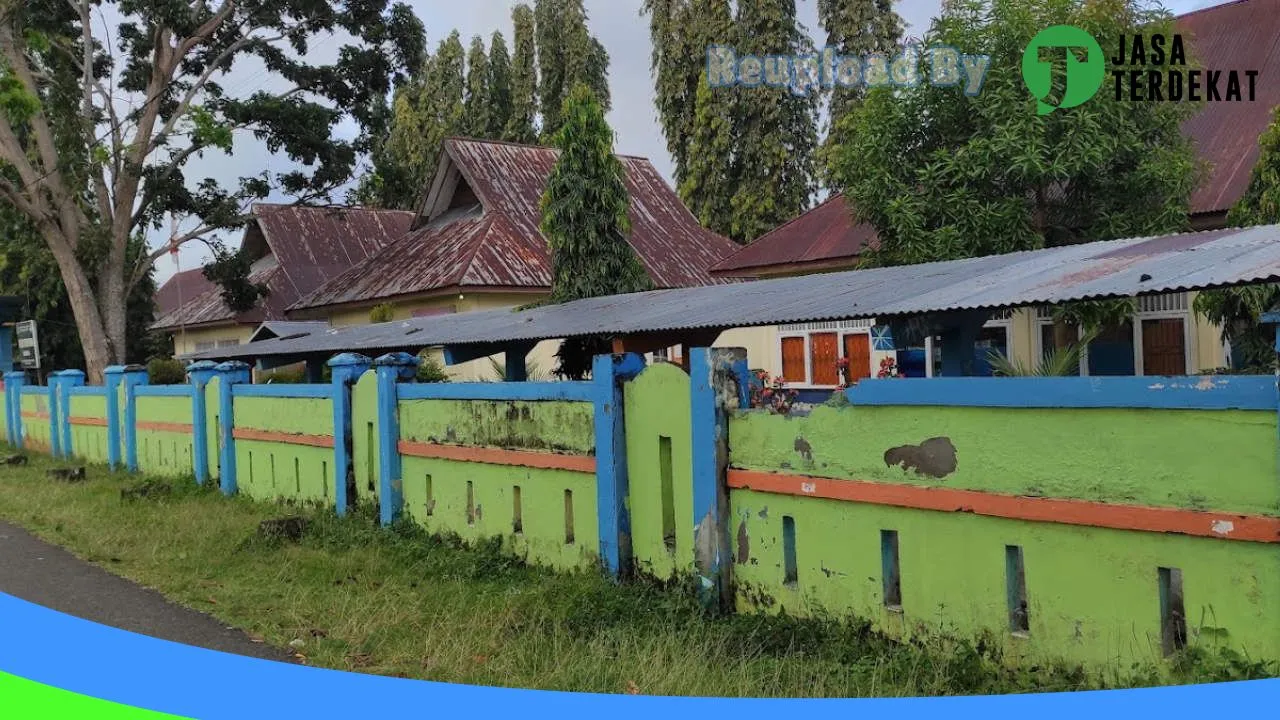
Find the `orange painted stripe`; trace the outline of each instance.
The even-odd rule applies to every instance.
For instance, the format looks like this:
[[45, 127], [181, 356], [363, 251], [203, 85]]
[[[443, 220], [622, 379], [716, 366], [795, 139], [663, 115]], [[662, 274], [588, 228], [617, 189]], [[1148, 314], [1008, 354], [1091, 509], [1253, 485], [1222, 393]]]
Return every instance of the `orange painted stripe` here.
[[107, 427], [107, 422], [105, 418], [87, 417], [72, 417], [67, 421], [72, 425], [92, 426], [101, 427]]
[[591, 456], [565, 455], [543, 452], [509, 450], [500, 448], [446, 445], [442, 444], [400, 441], [398, 447], [401, 454], [416, 457], [516, 466], [541, 469], [552, 469], [586, 473], [594, 473], [596, 469], [595, 458]]
[[136, 429], [142, 431], [165, 432], [192, 434], [193, 430], [192, 424], [175, 423], [153, 422], [136, 422]]
[[326, 435], [318, 435], [296, 434], [278, 432], [247, 428], [232, 428], [233, 438], [253, 441], [274, 442], [324, 448], [334, 448], [334, 437]]
[[50, 419], [50, 414], [46, 413], [31, 411], [24, 411], [20, 413], [22, 418], [48, 420]]
[[728, 473], [728, 487], [771, 493], [947, 512], [963, 512], [1009, 519], [1146, 532], [1171, 533], [1251, 542], [1280, 543], [1280, 518], [1127, 505], [1116, 505], [1091, 501], [1008, 496], [975, 491], [924, 487], [864, 481], [842, 480], [731, 469]]

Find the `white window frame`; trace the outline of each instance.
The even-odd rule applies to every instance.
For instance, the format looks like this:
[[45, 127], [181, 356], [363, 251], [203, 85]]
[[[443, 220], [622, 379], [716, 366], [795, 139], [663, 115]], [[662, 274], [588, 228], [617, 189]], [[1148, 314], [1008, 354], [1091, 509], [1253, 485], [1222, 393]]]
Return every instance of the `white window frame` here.
[[810, 339], [811, 335], [836, 333], [837, 337], [837, 357], [843, 357], [846, 336], [855, 335], [867, 335], [872, 358], [869, 362], [868, 372], [874, 377], [877, 371], [874, 365], [874, 344], [870, 331], [878, 324], [873, 320], [850, 320], [815, 323], [805, 323], [779, 326], [774, 351], [774, 361], [780, 378], [783, 374], [783, 365], [782, 350], [784, 339], [797, 337], [803, 339], [804, 345], [805, 378], [803, 382], [784, 382], [785, 387], [796, 389], [826, 390], [835, 389], [839, 385], [818, 385], [813, 383], [812, 362]]
[[[1194, 374], [1194, 359], [1196, 355], [1193, 311], [1188, 293], [1172, 293], [1163, 295], [1145, 296], [1138, 299], [1140, 308], [1130, 319], [1132, 325], [1135, 377], [1145, 377], [1142, 324], [1144, 320], [1182, 320], [1184, 347], [1184, 366], [1187, 373]], [[1044, 351], [1041, 327], [1054, 324], [1051, 317], [1043, 314], [1045, 308], [1037, 308], [1034, 329], [1035, 358], [1043, 358]], [[1089, 377], [1088, 352], [1082, 354], [1080, 362], [1080, 376]], [[1170, 306], [1146, 310], [1141, 309], [1144, 305], [1148, 307], [1161, 305]], [[1083, 335], [1082, 329], [1078, 329], [1078, 338]]]

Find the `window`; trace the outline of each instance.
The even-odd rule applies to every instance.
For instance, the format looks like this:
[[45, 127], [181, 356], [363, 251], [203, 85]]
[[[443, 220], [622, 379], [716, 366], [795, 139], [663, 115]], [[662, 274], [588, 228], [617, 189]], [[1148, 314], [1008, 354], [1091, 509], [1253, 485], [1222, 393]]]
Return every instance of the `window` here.
[[214, 349], [216, 346], [215, 342], [211, 341], [203, 341], [195, 343], [195, 348], [196, 352], [201, 352]]
[[839, 366], [841, 360], [848, 360], [848, 379], [852, 382], [872, 376], [877, 368], [872, 367], [872, 355], [878, 340], [873, 340], [871, 332], [875, 322], [863, 320], [785, 325], [779, 328], [779, 356], [782, 380], [789, 384], [822, 387], [833, 387], [846, 383]]
[[241, 343], [239, 339], [226, 339], [222, 340], [218, 340], [216, 343], [216, 347], [220, 348], [223, 347], [230, 347], [239, 346]]
[[[1091, 344], [1081, 364], [1081, 374], [1093, 376], [1141, 376], [1184, 375], [1192, 370], [1192, 318], [1187, 293], [1179, 293], [1138, 298], [1139, 310], [1131, 320], [1103, 329]], [[1055, 334], [1051, 308], [1043, 307], [1037, 310], [1035, 339], [1039, 356], [1046, 357], [1055, 348]]]

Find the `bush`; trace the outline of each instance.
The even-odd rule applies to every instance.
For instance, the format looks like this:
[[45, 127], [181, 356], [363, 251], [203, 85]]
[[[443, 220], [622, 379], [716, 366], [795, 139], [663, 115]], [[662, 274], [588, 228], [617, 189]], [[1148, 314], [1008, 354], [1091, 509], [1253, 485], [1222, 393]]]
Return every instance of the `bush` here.
[[376, 306], [371, 309], [369, 318], [371, 324], [390, 322], [394, 320], [395, 312], [395, 306], [390, 303], [384, 303]]
[[431, 357], [422, 357], [416, 372], [416, 380], [420, 383], [444, 383], [449, 382], [449, 377], [443, 365]]
[[149, 384], [154, 385], [172, 385], [185, 384], [187, 380], [185, 366], [182, 362], [172, 358], [154, 358], [147, 365]]
[[263, 374], [258, 381], [264, 384], [268, 383], [275, 384], [302, 384], [307, 382], [305, 368], [282, 368]]

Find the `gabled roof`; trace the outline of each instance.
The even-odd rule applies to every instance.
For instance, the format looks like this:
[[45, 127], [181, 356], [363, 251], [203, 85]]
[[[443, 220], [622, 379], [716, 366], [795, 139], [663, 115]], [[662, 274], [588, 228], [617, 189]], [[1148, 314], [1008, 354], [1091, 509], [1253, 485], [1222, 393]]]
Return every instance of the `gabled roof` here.
[[324, 332], [330, 329], [329, 323], [324, 321], [266, 321], [259, 326], [250, 337], [249, 342], [255, 342], [273, 339], [297, 339]]
[[248, 312], [236, 314], [222, 301], [220, 289], [209, 283], [202, 293], [185, 299], [182, 305], [160, 315], [152, 327], [156, 329], [172, 329], [185, 326], [236, 323], [256, 324], [265, 320], [283, 319], [288, 306], [329, 279], [340, 274], [405, 233], [413, 222], [413, 212], [335, 207], [313, 207], [259, 203], [252, 208], [253, 217], [245, 231], [242, 249], [258, 259], [250, 278], [253, 282], [265, 284], [271, 292], [258, 306]]
[[[1240, 0], [1178, 16], [1176, 23], [1202, 66], [1216, 70], [1259, 70], [1255, 102], [1206, 102], [1198, 113], [1184, 122], [1183, 133], [1193, 141], [1198, 158], [1207, 165], [1207, 173], [1190, 200], [1192, 215], [1211, 215], [1227, 211], [1244, 194], [1259, 156], [1258, 139], [1271, 120], [1272, 109], [1280, 104], [1280, 8], [1275, 0]], [[753, 276], [850, 267], [862, 249], [875, 241], [875, 231], [870, 225], [855, 223], [845, 201], [838, 196], [763, 236], [712, 269], [717, 276]]]
[[[546, 290], [552, 281], [549, 249], [540, 229], [539, 199], [558, 156], [557, 149], [492, 141], [451, 138], [445, 141], [440, 168], [423, 205], [416, 229], [377, 254], [336, 277], [290, 308], [295, 309], [376, 301], [392, 297], [466, 288], [496, 290]], [[727, 282], [711, 276], [707, 269], [737, 249], [732, 241], [702, 228], [649, 161], [642, 158], [619, 156], [625, 170], [632, 226], [629, 241], [657, 287], [670, 288]]]
[[834, 269], [846, 269], [855, 262], [864, 250], [877, 244], [878, 240], [874, 227], [867, 223], [854, 223], [851, 209], [845, 197], [838, 193], [813, 209], [772, 230], [712, 268], [712, 274], [745, 277]]
[[182, 306], [188, 301], [193, 300], [215, 286], [204, 277], [202, 267], [175, 273], [155, 292], [154, 301], [156, 307], [155, 314], [157, 318], [165, 316]]

